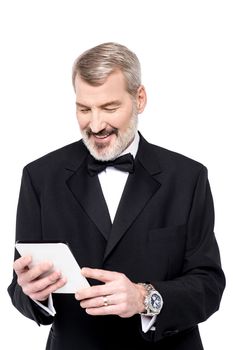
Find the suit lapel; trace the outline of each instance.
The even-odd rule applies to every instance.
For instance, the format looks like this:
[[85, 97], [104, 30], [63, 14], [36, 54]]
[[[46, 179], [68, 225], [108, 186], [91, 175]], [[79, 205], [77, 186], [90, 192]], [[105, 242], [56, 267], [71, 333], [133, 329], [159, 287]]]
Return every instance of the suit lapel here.
[[98, 176], [94, 176], [92, 177], [88, 175], [86, 167], [86, 161], [84, 160], [79, 168], [68, 178], [67, 183], [68, 187], [72, 193], [75, 198], [79, 203], [83, 209], [94, 223], [107, 240], [112, 226], [108, 210], [102, 191], [99, 181]]
[[160, 169], [157, 161], [153, 155], [151, 146], [141, 137], [139, 148], [137, 156], [135, 160], [135, 172], [129, 175], [127, 182], [120, 201], [106, 248], [104, 259], [106, 259], [111, 252], [126, 232], [154, 194], [158, 191], [160, 184], [154, 177], [153, 175], [159, 173]]

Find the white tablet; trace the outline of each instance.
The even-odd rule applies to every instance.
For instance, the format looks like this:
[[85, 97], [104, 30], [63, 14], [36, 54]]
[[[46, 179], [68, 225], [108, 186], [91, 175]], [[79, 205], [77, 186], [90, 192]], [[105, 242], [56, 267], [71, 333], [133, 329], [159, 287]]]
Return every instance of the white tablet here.
[[78, 289], [85, 288], [90, 286], [86, 278], [81, 274], [80, 267], [77, 262], [72, 253], [67, 243], [57, 242], [37, 242], [39, 243], [32, 242], [28, 242], [18, 241], [15, 246], [17, 250], [21, 256], [32, 255], [32, 261], [31, 266], [35, 266], [35, 265], [44, 261], [51, 261], [53, 265], [52, 271], [57, 269], [62, 272], [62, 276], [67, 277], [67, 283], [62, 287], [56, 290], [54, 293], [75, 293]]

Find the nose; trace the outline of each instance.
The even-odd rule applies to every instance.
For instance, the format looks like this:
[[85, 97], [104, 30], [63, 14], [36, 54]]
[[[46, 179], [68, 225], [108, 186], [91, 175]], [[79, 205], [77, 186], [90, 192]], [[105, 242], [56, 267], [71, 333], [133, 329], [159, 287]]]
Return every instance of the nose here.
[[99, 110], [93, 109], [91, 112], [91, 116], [89, 126], [91, 130], [93, 133], [97, 133], [104, 129], [106, 129], [105, 128], [107, 124], [103, 119]]

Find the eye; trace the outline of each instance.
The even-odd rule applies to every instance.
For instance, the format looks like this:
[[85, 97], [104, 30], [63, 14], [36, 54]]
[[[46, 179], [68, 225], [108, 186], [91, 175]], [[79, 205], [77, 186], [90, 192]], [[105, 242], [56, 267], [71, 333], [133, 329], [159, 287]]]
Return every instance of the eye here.
[[104, 108], [104, 111], [111, 113], [113, 113], [119, 108], [115, 107], [113, 108]]
[[82, 108], [78, 110], [82, 113], [87, 113], [91, 110], [88, 108]]

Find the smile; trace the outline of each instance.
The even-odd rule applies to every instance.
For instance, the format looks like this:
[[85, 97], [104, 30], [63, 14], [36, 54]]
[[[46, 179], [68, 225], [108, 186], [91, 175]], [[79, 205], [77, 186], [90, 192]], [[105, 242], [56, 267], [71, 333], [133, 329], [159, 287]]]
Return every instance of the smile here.
[[106, 134], [104, 135], [93, 135], [97, 138], [100, 139], [104, 139], [111, 135], [112, 134]]

